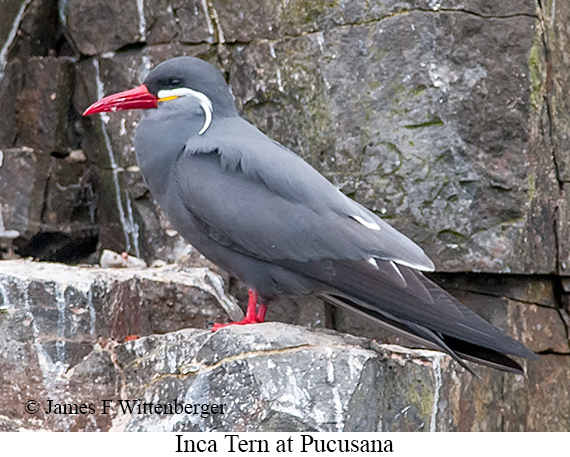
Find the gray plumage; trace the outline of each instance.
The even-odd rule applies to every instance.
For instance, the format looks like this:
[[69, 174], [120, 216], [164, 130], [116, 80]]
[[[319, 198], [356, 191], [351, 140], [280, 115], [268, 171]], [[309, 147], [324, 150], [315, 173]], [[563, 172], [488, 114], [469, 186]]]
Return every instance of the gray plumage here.
[[344, 306], [433, 347], [440, 348], [459, 360], [463, 358], [514, 372], [522, 372], [521, 366], [505, 354], [533, 359], [535, 355], [525, 347], [485, 321], [423, 275], [420, 270], [431, 271], [434, 264], [418, 246], [367, 209], [345, 196], [300, 157], [269, 138], [238, 115], [230, 92], [220, 72], [212, 66], [198, 59], [182, 57], [170, 60], [156, 67], [145, 80], [145, 84], [155, 96], [160, 90], [184, 87], [206, 96], [212, 103], [212, 123], [207, 125], [205, 103], [195, 96], [183, 96], [159, 104], [157, 109], [148, 110], [138, 126], [135, 143], [138, 162], [152, 194], [177, 230], [204, 255], [258, 292], [263, 303], [285, 294], [315, 294], [338, 306]]

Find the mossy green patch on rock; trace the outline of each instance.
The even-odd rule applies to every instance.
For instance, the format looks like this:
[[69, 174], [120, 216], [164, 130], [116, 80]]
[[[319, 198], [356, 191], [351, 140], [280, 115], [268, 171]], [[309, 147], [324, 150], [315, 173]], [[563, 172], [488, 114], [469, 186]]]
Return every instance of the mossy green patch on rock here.
[[325, 24], [327, 16], [333, 16], [339, 12], [339, 0], [317, 1], [317, 2], [309, 0], [295, 0], [290, 2], [286, 2], [287, 6], [281, 9], [281, 20], [287, 23], [298, 25], [301, 24], [305, 24], [315, 26], [322, 23], [324, 20]]
[[435, 116], [433, 118], [423, 123], [415, 124], [409, 124], [405, 125], [406, 130], [407, 129], [412, 129], [428, 127], [437, 126], [442, 126], [445, 124], [444, 123], [439, 117]]
[[422, 84], [413, 88], [411, 92], [413, 96], [418, 96], [424, 92], [427, 88], [428, 87]]
[[530, 201], [534, 200], [536, 193], [536, 188], [534, 175], [530, 174], [529, 173], [528, 182], [528, 201]]
[[544, 97], [543, 90], [543, 81], [546, 79], [545, 70], [544, 45], [542, 39], [543, 30], [539, 27], [536, 31], [531, 49], [530, 48], [529, 63], [530, 103], [532, 108], [535, 112], [539, 112], [542, 105], [542, 101]]
[[409, 404], [414, 406], [419, 412], [422, 418], [426, 419], [430, 417], [432, 412], [434, 400], [434, 395], [433, 386], [428, 384], [425, 379], [417, 378], [408, 385], [409, 391], [408, 389], [406, 397]]

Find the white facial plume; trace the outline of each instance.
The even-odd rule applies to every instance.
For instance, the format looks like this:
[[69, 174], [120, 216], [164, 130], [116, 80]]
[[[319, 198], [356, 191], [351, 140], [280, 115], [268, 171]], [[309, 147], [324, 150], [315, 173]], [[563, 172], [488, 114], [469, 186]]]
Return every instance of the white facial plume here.
[[205, 121], [203, 127], [199, 132], [199, 136], [207, 130], [211, 123], [213, 110], [212, 103], [210, 99], [203, 93], [187, 88], [181, 87], [167, 90], [161, 90], [157, 93], [159, 100], [164, 101], [175, 98], [181, 97], [190, 96], [198, 100], [199, 103], [205, 114]]

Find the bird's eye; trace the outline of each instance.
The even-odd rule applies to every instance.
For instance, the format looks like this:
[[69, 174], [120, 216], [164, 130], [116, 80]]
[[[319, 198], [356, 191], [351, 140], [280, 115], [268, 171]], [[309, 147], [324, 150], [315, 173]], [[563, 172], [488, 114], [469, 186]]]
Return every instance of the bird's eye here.
[[169, 82], [169, 86], [174, 87], [180, 87], [181, 83], [182, 82], [178, 79], [171, 79]]

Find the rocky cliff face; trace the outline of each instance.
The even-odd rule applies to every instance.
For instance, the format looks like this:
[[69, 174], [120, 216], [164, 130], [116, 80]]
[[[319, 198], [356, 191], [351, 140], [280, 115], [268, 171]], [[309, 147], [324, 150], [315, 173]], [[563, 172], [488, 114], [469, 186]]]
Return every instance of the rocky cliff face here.
[[[181, 270], [174, 266], [134, 269], [78, 267], [18, 260], [0, 262], [0, 368], [3, 375], [0, 391], [1, 404], [0, 429], [101, 430], [275, 431], [470, 430], [567, 430], [570, 401], [566, 381], [570, 375], [570, 368], [559, 361], [563, 355], [542, 355], [540, 362], [527, 364], [527, 377], [504, 374], [477, 366], [481, 379], [476, 379], [440, 352], [405, 348], [325, 330], [316, 330], [277, 322], [223, 329], [213, 334], [205, 328], [208, 322], [240, 317], [235, 301], [223, 293], [221, 278], [204, 267]], [[556, 318], [546, 312], [546, 307], [509, 303], [506, 308], [495, 309], [495, 320], [523, 339], [533, 350], [542, 346], [537, 335], [546, 331], [551, 345], [564, 345]], [[548, 289], [544, 284], [534, 286], [537, 301], [547, 297]], [[513, 296], [522, 291], [514, 284], [502, 284]]]
[[[66, 0], [4, 0], [0, 2], [0, 246], [3, 259], [27, 258], [72, 264], [96, 262], [102, 249], [125, 251], [150, 263], [159, 260], [190, 268], [187, 272], [165, 268], [131, 271], [40, 265], [7, 260], [0, 265], [1, 395], [6, 406], [0, 416], [6, 428], [98, 429], [337, 430], [415, 429], [460, 430], [570, 430], [570, 345], [569, 166], [570, 117], [568, 51], [570, 8], [565, 2], [522, 0], [505, 3], [482, 0], [343, 2], [272, 1]], [[224, 70], [243, 116], [309, 161], [347, 194], [366, 205], [422, 246], [438, 265], [436, 280], [467, 304], [542, 355], [540, 362], [529, 363], [526, 379], [480, 369], [483, 384], [471, 379], [442, 355], [375, 346], [368, 341], [269, 324], [253, 329], [229, 329], [214, 336], [190, 329], [239, 313], [227, 292], [242, 298], [243, 289], [215, 268], [197, 255], [171, 228], [149, 194], [134, 160], [133, 136], [139, 113], [123, 112], [83, 119], [79, 114], [99, 97], [137, 85], [154, 64], [180, 54], [204, 58]], [[119, 414], [58, 418], [25, 414], [23, 404], [30, 398], [89, 403], [105, 396], [157, 399], [165, 392], [196, 403], [221, 403], [225, 394], [233, 408], [226, 416], [162, 418]], [[344, 312], [326, 309], [321, 303], [287, 300], [271, 306], [269, 319], [335, 329], [394, 343], [407, 344]], [[366, 395], [379, 397], [367, 414], [361, 404]], [[141, 340], [124, 343], [127, 335], [141, 335]], [[283, 400], [271, 395], [275, 391], [290, 392]], [[183, 371], [197, 359], [197, 371]]]

